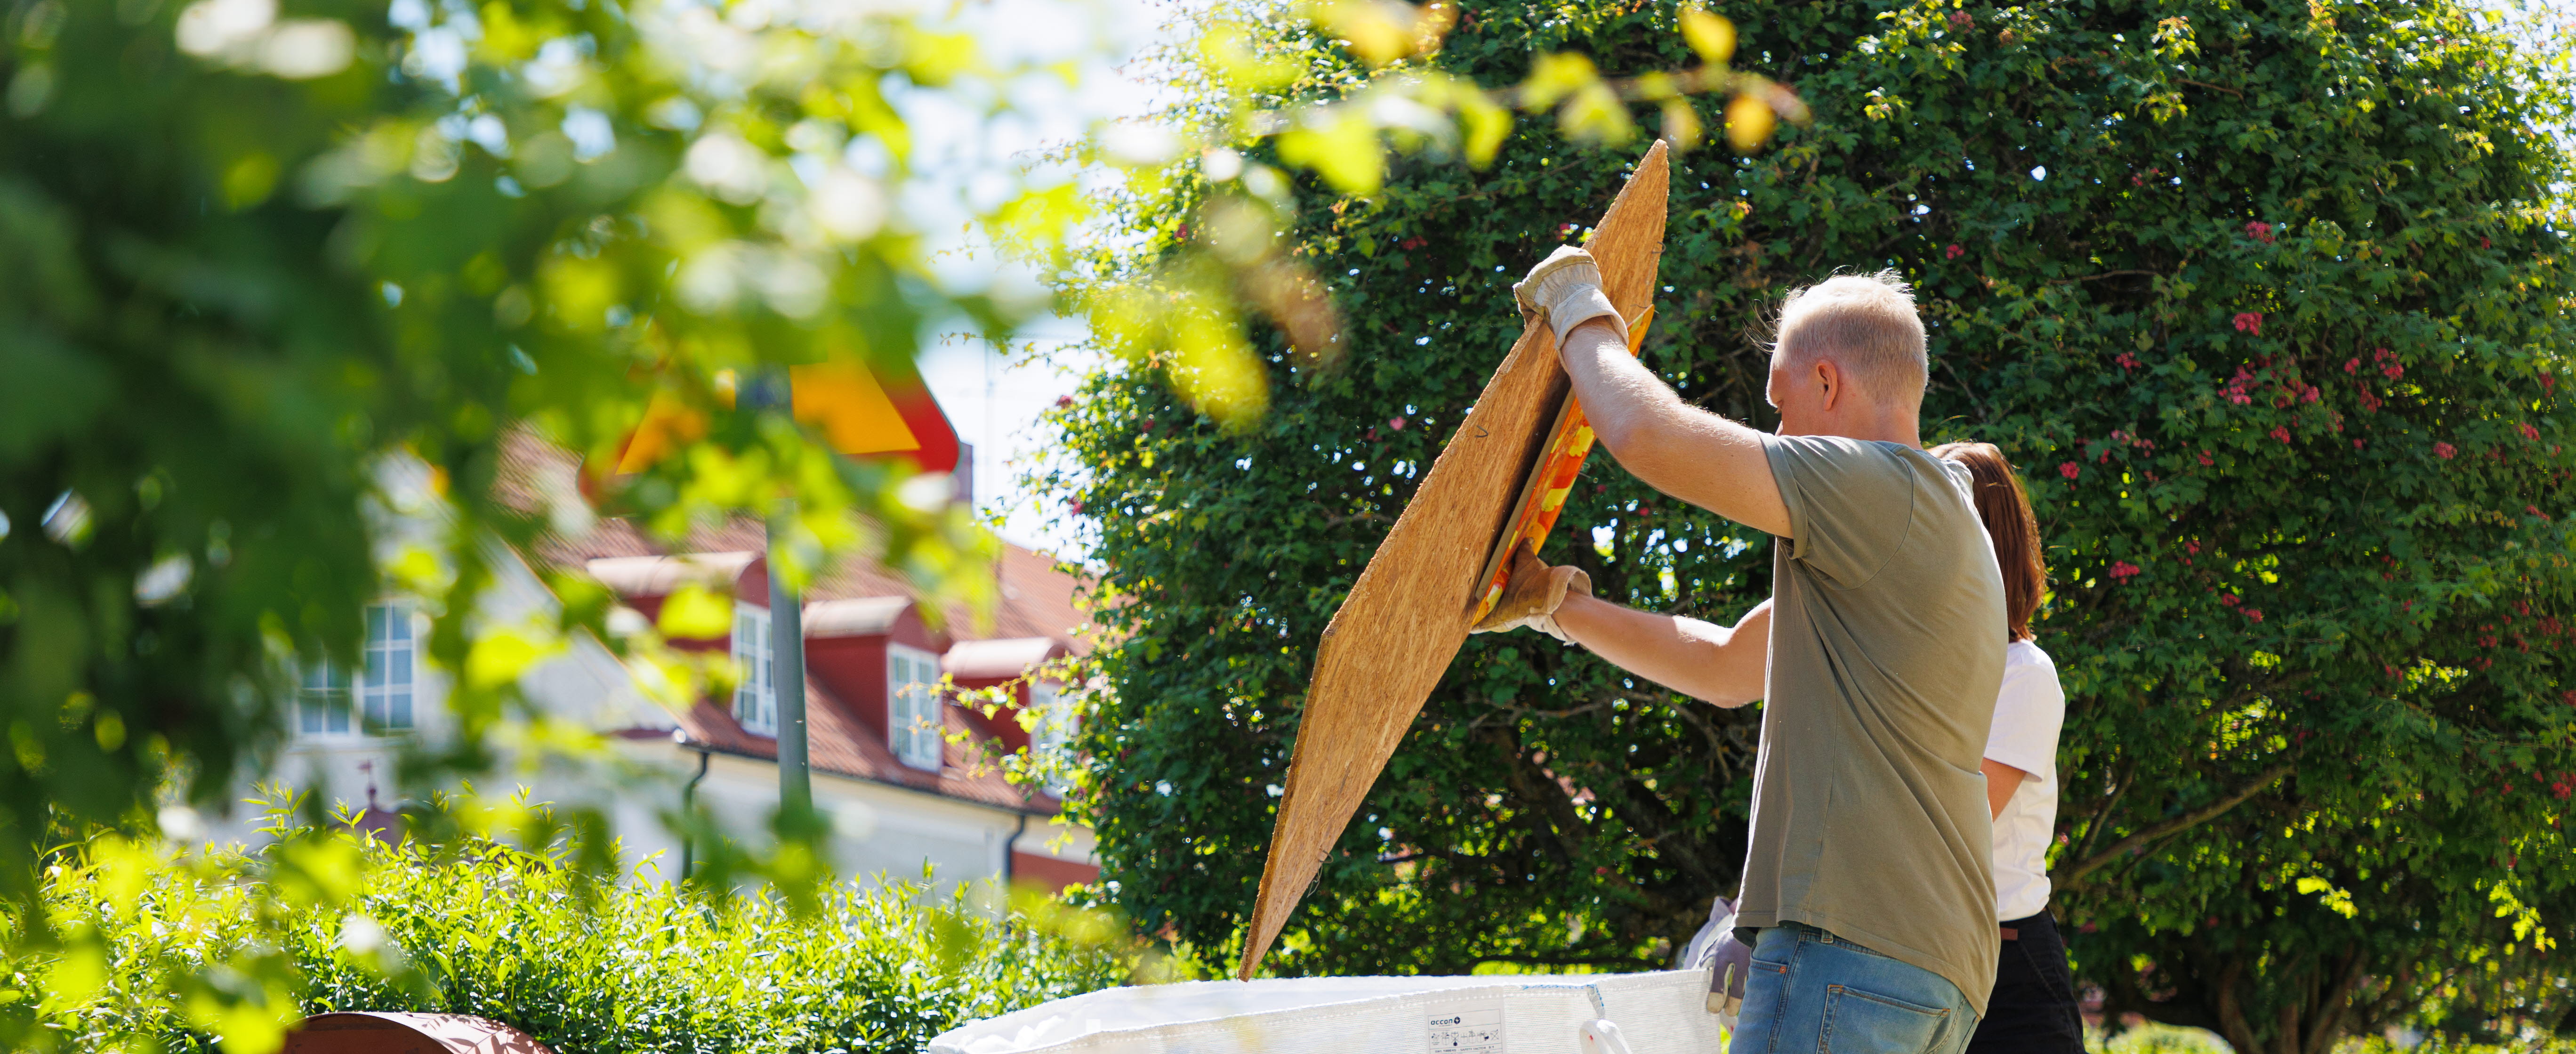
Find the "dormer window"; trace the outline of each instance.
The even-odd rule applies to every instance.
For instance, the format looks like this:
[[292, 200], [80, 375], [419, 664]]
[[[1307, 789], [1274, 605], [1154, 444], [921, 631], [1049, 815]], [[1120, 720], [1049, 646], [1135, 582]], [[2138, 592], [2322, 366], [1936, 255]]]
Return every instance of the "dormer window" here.
[[365, 724], [371, 730], [404, 731], [414, 728], [413, 704], [415, 640], [411, 611], [404, 605], [382, 604], [367, 608], [368, 633], [364, 655], [365, 670], [359, 684], [359, 701]]
[[911, 767], [935, 771], [941, 767], [942, 721], [938, 691], [940, 676], [938, 658], [927, 652], [890, 642], [887, 646], [888, 701], [890, 746], [900, 761]]
[[355, 678], [348, 666], [325, 659], [307, 666], [301, 674], [296, 701], [297, 733], [307, 736], [336, 736], [405, 731], [415, 728], [414, 700], [416, 640], [410, 607], [399, 604], [375, 604], [366, 608], [367, 629], [362, 655], [364, 666]]
[[1072, 789], [1071, 770], [1076, 761], [1072, 745], [1080, 730], [1079, 697], [1052, 684], [1032, 683], [1029, 689], [1030, 710], [1035, 720], [1031, 741], [1031, 760], [1041, 767], [1044, 788], [1051, 794], [1062, 799]]
[[747, 732], [775, 738], [778, 731], [771, 616], [767, 611], [736, 605], [730, 654], [741, 672], [733, 700], [733, 716]]

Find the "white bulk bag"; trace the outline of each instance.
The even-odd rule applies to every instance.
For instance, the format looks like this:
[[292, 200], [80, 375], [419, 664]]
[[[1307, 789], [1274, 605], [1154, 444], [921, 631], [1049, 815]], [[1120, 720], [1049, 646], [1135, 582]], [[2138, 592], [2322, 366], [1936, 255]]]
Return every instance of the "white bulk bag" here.
[[959, 1027], [931, 1040], [931, 1054], [1724, 1054], [1718, 1018], [1705, 1009], [1708, 975], [1706, 969], [1641, 974], [1311, 978], [1200, 982], [1111, 989], [1062, 999]]

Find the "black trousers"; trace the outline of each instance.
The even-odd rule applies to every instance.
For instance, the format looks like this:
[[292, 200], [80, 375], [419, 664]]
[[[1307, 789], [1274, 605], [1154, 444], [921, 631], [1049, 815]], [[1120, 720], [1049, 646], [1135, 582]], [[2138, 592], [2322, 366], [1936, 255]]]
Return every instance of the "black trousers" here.
[[2003, 928], [2017, 931], [2016, 939], [2003, 940], [1994, 989], [1990, 995], [1988, 1008], [1967, 1048], [1968, 1054], [2082, 1054], [2083, 1044], [2079, 1013], [2066, 960], [2066, 947], [2050, 915], [2044, 911], [2027, 918], [2001, 922]]

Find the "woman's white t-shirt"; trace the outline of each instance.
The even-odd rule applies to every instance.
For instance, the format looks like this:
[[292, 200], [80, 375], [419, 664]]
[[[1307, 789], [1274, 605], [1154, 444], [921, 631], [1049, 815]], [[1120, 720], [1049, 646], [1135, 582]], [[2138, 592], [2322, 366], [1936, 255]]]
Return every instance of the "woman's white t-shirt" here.
[[2007, 647], [2005, 672], [1984, 757], [2029, 773], [1993, 821], [1993, 869], [1997, 892], [1997, 918], [2007, 921], [2034, 916], [2045, 908], [2051, 887], [2046, 872], [2046, 851], [2051, 841], [2058, 795], [2055, 762], [2057, 742], [2064, 717], [2065, 699], [2051, 658], [2031, 641], [2014, 641]]

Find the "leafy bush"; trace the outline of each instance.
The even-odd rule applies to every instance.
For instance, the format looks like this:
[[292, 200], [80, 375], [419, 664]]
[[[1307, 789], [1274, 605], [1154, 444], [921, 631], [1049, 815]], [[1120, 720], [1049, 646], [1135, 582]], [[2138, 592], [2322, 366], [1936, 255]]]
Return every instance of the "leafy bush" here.
[[[438, 852], [351, 835], [303, 832], [258, 855], [191, 854], [105, 837], [47, 870], [45, 904], [68, 946], [9, 964], [3, 1001], [33, 1017], [39, 1044], [80, 1051], [153, 1050], [273, 1051], [281, 1026], [302, 1014], [349, 1010], [469, 1013], [518, 1026], [560, 1053], [733, 1051], [917, 1051], [930, 1036], [967, 1020], [1124, 982], [1155, 966], [1136, 957], [1116, 919], [1029, 899], [992, 911], [963, 890], [942, 894], [925, 880], [830, 888], [804, 912], [765, 892], [716, 901], [664, 882], [603, 883], [551, 852], [524, 852], [488, 842]], [[203, 967], [243, 959], [281, 961], [265, 991], [244, 974]], [[212, 987], [251, 984], [218, 1002]], [[353, 910], [323, 906], [337, 896]]]
[[[1762, 156], [1680, 158], [1650, 363], [1695, 403], [1767, 428], [1760, 321], [1787, 289], [1841, 268], [1897, 268], [1920, 288], [1935, 357], [1926, 439], [1990, 439], [2028, 471], [2057, 580], [2040, 630], [2070, 689], [2056, 873], [2082, 976], [2108, 989], [2111, 1010], [2216, 1030], [2241, 1049], [2319, 1050], [2337, 1035], [2465, 1008], [2556, 1023], [2565, 1009], [2576, 866], [2557, 826], [2576, 781], [2566, 657], [2576, 642], [2570, 365], [2567, 150], [2545, 132], [2570, 115], [2563, 36], [2521, 54], [2457, 3], [2133, 1], [2005, 7], [1913, 1], [1717, 7], [1744, 28], [1737, 63], [1795, 85], [1815, 114]], [[1053, 479], [1097, 529], [1120, 643], [1103, 657], [1118, 689], [1091, 727], [1105, 867], [1128, 911], [1206, 946], [1228, 941], [1252, 897], [1316, 637], [1518, 328], [1506, 285], [1605, 205], [1624, 159], [1521, 128], [1486, 172], [1411, 162], [1373, 199], [1308, 198], [1296, 237], [1348, 317], [1345, 367], [1309, 372], [1274, 338], [1272, 368], [1295, 375], [1259, 429], [1232, 435], [1178, 405], [1151, 371], [1111, 358], [1059, 417], [1072, 464]], [[1282, 940], [1282, 971], [1461, 971], [1496, 962], [1650, 967], [1738, 882], [1756, 715], [1694, 705], [1551, 640], [1523, 634], [1470, 640]], [[1729, 619], [1768, 591], [1768, 540], [1656, 495], [1597, 457], [1545, 556], [1587, 568], [1600, 594], [1658, 609]], [[1468, 0], [1437, 64], [1479, 79], [1505, 75], [1531, 50], [1578, 50], [1612, 73], [1670, 66], [1682, 49], [1672, 3], [1580, 2], [1536, 8]], [[1135, 268], [1186, 243], [1185, 187], [1129, 204]], [[1273, 52], [1322, 70], [1336, 60], [1285, 34]]]

